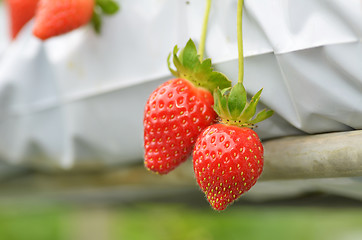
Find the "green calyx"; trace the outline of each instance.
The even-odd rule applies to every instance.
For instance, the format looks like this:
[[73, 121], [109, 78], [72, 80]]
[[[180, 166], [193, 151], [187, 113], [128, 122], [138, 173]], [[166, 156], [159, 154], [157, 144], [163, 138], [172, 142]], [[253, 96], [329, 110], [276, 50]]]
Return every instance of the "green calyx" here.
[[95, 6], [93, 10], [93, 13], [91, 21], [93, 27], [95, 31], [95, 32], [99, 34], [101, 30], [102, 20], [101, 16], [104, 14], [105, 15], [113, 15], [119, 11], [119, 5], [116, 1], [112, 0], [95, 0]]
[[[170, 53], [167, 60], [169, 69], [174, 76], [188, 80], [192, 82], [196, 86], [204, 88], [212, 92], [217, 88], [223, 89], [231, 86], [231, 81], [223, 74], [219, 72], [213, 70], [211, 59], [200, 60], [194, 42], [190, 39], [185, 46], [180, 52], [178, 56], [179, 48], [175, 46], [172, 53]], [[173, 59], [173, 63], [176, 69], [177, 70], [172, 69], [170, 65], [170, 60], [172, 54]]]
[[237, 13], [237, 30], [238, 46], [239, 68], [238, 82], [235, 86], [226, 88], [219, 88], [214, 91], [214, 110], [219, 115], [221, 122], [228, 125], [232, 125], [240, 127], [248, 127], [253, 128], [255, 124], [264, 120], [272, 116], [274, 111], [265, 109], [261, 111], [254, 117], [257, 105], [259, 101], [262, 89], [257, 92], [248, 102], [247, 98], [247, 94], [243, 85], [244, 62], [243, 55], [242, 23], [242, 18], [243, 0], [238, 0]]
[[221, 123], [242, 127], [253, 127], [257, 123], [262, 121], [272, 116], [274, 112], [270, 110], [265, 109], [261, 111], [254, 117], [256, 111], [256, 107], [259, 101], [262, 89], [257, 92], [251, 99], [249, 102], [247, 99], [247, 94], [244, 87], [242, 83], [238, 83], [233, 87], [231, 87], [220, 90], [219, 88], [214, 91], [214, 109], [221, 119]]

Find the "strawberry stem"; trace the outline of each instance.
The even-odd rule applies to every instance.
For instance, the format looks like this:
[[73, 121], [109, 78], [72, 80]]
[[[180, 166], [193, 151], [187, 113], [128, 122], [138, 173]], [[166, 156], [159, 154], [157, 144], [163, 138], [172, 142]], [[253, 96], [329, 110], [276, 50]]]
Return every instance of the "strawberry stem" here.
[[242, 16], [243, 4], [243, 0], [238, 0], [237, 11], [237, 34], [238, 52], [239, 69], [238, 78], [238, 83], [243, 83], [244, 68], [243, 49], [242, 27]]
[[202, 31], [200, 39], [199, 52], [199, 58], [201, 62], [203, 59], [205, 45], [207, 29], [209, 14], [211, 6], [211, 0], [206, 0], [206, 6], [203, 23], [202, 27]]

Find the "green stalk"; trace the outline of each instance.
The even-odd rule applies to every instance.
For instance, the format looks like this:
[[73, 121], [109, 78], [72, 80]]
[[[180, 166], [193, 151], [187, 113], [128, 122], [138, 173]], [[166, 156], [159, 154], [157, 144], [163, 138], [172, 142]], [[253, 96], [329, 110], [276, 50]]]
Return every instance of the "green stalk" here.
[[201, 62], [203, 59], [205, 46], [206, 36], [208, 21], [211, 4], [211, 0], [206, 0], [206, 6], [203, 23], [202, 27], [202, 31], [200, 39], [199, 52], [199, 56]]
[[238, 53], [239, 68], [238, 77], [238, 83], [243, 83], [244, 67], [243, 45], [242, 28], [242, 16], [243, 4], [243, 0], [238, 0], [237, 11], [237, 33]]

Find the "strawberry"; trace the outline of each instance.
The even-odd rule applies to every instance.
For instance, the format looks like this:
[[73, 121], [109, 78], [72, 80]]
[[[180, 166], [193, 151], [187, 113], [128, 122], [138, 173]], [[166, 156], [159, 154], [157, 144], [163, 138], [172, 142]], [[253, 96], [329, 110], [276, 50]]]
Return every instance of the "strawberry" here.
[[214, 94], [215, 103], [214, 108], [221, 119], [221, 123], [213, 125], [208, 127], [201, 133], [196, 142], [193, 157], [193, 162], [194, 170], [197, 182], [202, 190], [206, 195], [209, 202], [215, 210], [223, 210], [231, 203], [252, 187], [256, 182], [262, 172], [263, 166], [263, 147], [259, 138], [255, 132], [248, 127], [253, 127], [255, 123], [259, 122], [271, 116], [274, 112], [270, 110], [263, 110], [253, 119], [251, 119], [255, 113], [256, 106], [260, 98], [261, 90], [252, 98], [250, 102], [247, 102], [245, 89], [241, 83], [237, 83], [233, 88], [228, 88], [221, 91], [217, 89]]
[[213, 71], [210, 59], [200, 61], [195, 45], [190, 39], [178, 57], [177, 54], [178, 50], [177, 45], [174, 49], [173, 54], [173, 62], [177, 70], [170, 69], [170, 55], [168, 59], [169, 70], [177, 77], [168, 81], [158, 87], [150, 96], [145, 106], [144, 115], [144, 133], [145, 165], [148, 169], [160, 174], [166, 174], [183, 162], [191, 155], [194, 144], [199, 133], [206, 127], [215, 122], [217, 116], [212, 107], [213, 103], [213, 97], [211, 92], [218, 87], [228, 87], [231, 83], [223, 74]]
[[37, 9], [33, 33], [34, 35], [43, 40], [47, 39], [51, 37], [66, 33], [88, 23], [92, 17], [94, 5], [94, 0], [40, 0], [38, 10]]
[[261, 143], [255, 132], [248, 128], [241, 128], [233, 126], [229, 126], [222, 124], [216, 124], [206, 128], [196, 142], [196, 148], [194, 154], [194, 169], [197, 181], [201, 188], [206, 194], [208, 200], [215, 210], [224, 210], [228, 204], [236, 199], [243, 193], [249, 190], [255, 183], [262, 171], [263, 165], [263, 148]]
[[35, 11], [38, 3], [38, 0], [7, 0], [8, 10], [9, 8], [10, 23], [10, 27], [12, 39], [15, 39], [17, 35], [24, 25], [35, 15]]
[[193, 163], [196, 179], [201, 189], [205, 194], [211, 206], [216, 210], [224, 210], [228, 205], [237, 199], [254, 185], [262, 172], [264, 162], [263, 155], [263, 147], [258, 136], [251, 128], [257, 123], [273, 115], [273, 111], [264, 109], [253, 118], [256, 112], [256, 107], [261, 95], [262, 90], [256, 93], [248, 103], [247, 96], [243, 83], [243, 74], [244, 70], [243, 59], [242, 24], [242, 12], [243, 0], [238, 0], [237, 11], [237, 26], [238, 48], [239, 66], [238, 81], [235, 86], [226, 88], [221, 90], [219, 88], [214, 91], [214, 109], [220, 118], [220, 123], [208, 127], [198, 136], [193, 153]]
[[37, 37], [43, 40], [56, 36], [67, 33], [84, 25], [91, 21], [96, 31], [99, 32], [101, 23], [99, 9], [106, 14], [113, 14], [118, 11], [118, 4], [112, 0], [39, 0], [39, 4], [36, 13], [35, 21], [33, 30], [33, 34]]

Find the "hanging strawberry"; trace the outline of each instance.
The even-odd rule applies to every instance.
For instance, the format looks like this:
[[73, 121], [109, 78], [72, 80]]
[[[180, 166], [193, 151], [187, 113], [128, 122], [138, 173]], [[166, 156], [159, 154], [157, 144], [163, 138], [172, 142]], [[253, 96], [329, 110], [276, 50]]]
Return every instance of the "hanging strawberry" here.
[[146, 168], [160, 174], [166, 174], [183, 162], [190, 156], [197, 137], [204, 128], [216, 122], [217, 115], [213, 109], [214, 103], [212, 93], [216, 88], [225, 88], [231, 86], [230, 82], [222, 73], [214, 71], [210, 59], [203, 60], [203, 54], [206, 32], [206, 27], [211, 0], [207, 0], [203, 29], [200, 42], [200, 52], [198, 55], [196, 47], [192, 40], [188, 41], [184, 49], [177, 55], [179, 50], [176, 45], [172, 54], [175, 70], [170, 67], [170, 55], [168, 59], [168, 65], [171, 72], [176, 78], [166, 82], [153, 91], [148, 100], [145, 106], [144, 115], [144, 146], [145, 152], [144, 156]]
[[190, 39], [178, 57], [177, 55], [178, 49], [176, 46], [173, 52], [173, 61], [177, 70], [169, 69], [177, 78], [167, 81], [156, 89], [150, 96], [146, 104], [144, 114], [144, 130], [145, 166], [149, 169], [160, 174], [166, 174], [183, 162], [190, 156], [197, 137], [204, 128], [214, 123], [217, 116], [213, 109], [213, 100], [212, 91], [218, 87], [223, 88], [230, 86], [230, 82], [223, 74], [213, 71], [210, 58], [200, 62], [196, 47]]
[[256, 182], [262, 172], [263, 166], [263, 147], [257, 134], [251, 128], [254, 124], [264, 120], [272, 115], [274, 111], [268, 110], [264, 110], [258, 113], [256, 117], [252, 119], [256, 111], [255, 109], [260, 97], [261, 89], [248, 103], [246, 99], [246, 93], [241, 83], [239, 83], [232, 88], [229, 88], [222, 91], [218, 90], [214, 94], [215, 103], [214, 108], [220, 117], [220, 124], [216, 124], [208, 127], [204, 130], [197, 140], [193, 156], [194, 170], [198, 184], [205, 193], [209, 202], [214, 209], [219, 210], [225, 209], [227, 205], [235, 200], [242, 194], [250, 189]]
[[197, 182], [202, 190], [205, 194], [211, 206], [217, 210], [223, 210], [231, 203], [252, 187], [256, 182], [262, 172], [264, 163], [263, 154], [263, 147], [259, 138], [255, 132], [251, 129], [257, 123], [273, 115], [273, 111], [269, 110], [264, 110], [260, 112], [254, 117], [256, 109], [262, 90], [256, 93], [249, 102], [243, 84], [243, 60], [242, 37], [242, 5], [243, 1], [239, 0], [238, 5], [238, 29], [239, 63], [239, 77], [238, 82], [235, 86], [223, 89], [218, 89], [214, 91], [214, 108], [220, 119], [220, 123], [208, 127], [201, 133], [196, 142], [193, 157], [194, 170]]
[[35, 20], [33, 31], [33, 34], [41, 40], [45, 40], [52, 37], [67, 33], [73, 30], [85, 25], [90, 22], [92, 22], [94, 28], [98, 33], [100, 30], [101, 22], [100, 13], [113, 14], [117, 12], [119, 8], [117, 3], [112, 0], [39, 0], [39, 4], [36, 11]]

